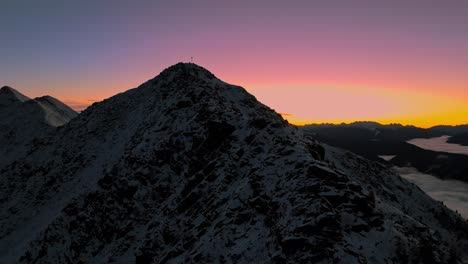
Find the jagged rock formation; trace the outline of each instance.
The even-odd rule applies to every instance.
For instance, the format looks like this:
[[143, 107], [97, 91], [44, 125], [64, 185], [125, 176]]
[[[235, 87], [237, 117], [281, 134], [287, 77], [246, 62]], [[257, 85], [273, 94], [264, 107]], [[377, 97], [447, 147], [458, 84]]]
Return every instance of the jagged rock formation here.
[[0, 168], [0, 211], [0, 262], [7, 263], [340, 263], [455, 263], [461, 254], [459, 241], [466, 235], [466, 224], [461, 218], [385, 167], [347, 152], [322, 145], [282, 119], [280, 115], [260, 103], [243, 89], [223, 82], [206, 70], [194, 64], [176, 64], [141, 86], [93, 105], [53, 134], [36, 142], [27, 155]]

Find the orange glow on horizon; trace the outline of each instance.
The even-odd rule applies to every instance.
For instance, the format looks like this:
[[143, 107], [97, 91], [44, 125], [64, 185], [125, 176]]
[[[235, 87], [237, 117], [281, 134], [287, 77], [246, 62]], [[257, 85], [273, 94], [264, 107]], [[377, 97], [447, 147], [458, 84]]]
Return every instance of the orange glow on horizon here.
[[280, 112], [295, 115], [293, 123], [318, 122], [344, 122], [364, 120], [409, 124], [425, 127], [442, 124], [468, 124], [468, 35], [466, 31], [468, 5], [462, 1], [433, 1], [429, 4], [411, 3], [407, 1], [369, 1], [365, 4], [335, 4], [330, 1], [300, 1], [294, 4], [283, 1], [236, 1], [232, 3], [210, 3], [182, 4], [172, 1], [162, 4], [157, 1], [142, 1], [146, 4], [122, 3], [113, 5], [113, 13], [106, 4], [95, 4], [91, 9], [77, 0], [77, 8], [70, 8], [66, 5], [44, 4], [43, 13], [15, 1], [9, 1], [16, 12], [6, 12], [3, 17], [7, 30], [3, 30], [5, 48], [0, 49], [1, 66], [0, 85], [8, 85], [31, 97], [49, 95], [63, 101], [79, 111], [91, 104], [137, 86], [150, 79], [166, 68], [178, 62], [191, 60], [210, 71], [221, 80], [244, 87], [263, 103]]
[[[446, 116], [440, 116], [436, 118], [429, 120], [422, 118], [418, 118], [410, 119], [412, 118], [390, 119], [374, 119], [370, 120], [364, 119], [351, 119], [347, 120], [343, 119], [335, 120], [304, 119], [298, 117], [291, 114], [287, 114], [281, 113], [282, 117], [290, 123], [298, 126], [302, 126], [312, 124], [344, 124], [342, 123], [348, 124], [359, 121], [365, 121], [376, 122], [385, 125], [393, 124], [410, 125], [422, 128], [429, 128], [438, 125], [450, 125], [454, 126], [467, 124], [467, 122], [463, 123], [458, 121], [459, 119], [456, 115], [448, 120]], [[468, 116], [468, 111], [466, 111], [464, 116]]]
[[[462, 96], [435, 94], [429, 94], [416, 90], [392, 89], [384, 88], [376, 89], [354, 86], [322, 85], [289, 84], [281, 85], [266, 85], [250, 86], [247, 90], [255, 96], [258, 100], [282, 114], [283, 118], [296, 125], [300, 125], [323, 123], [330, 123], [334, 124], [347, 123], [358, 121], [373, 121], [385, 124], [398, 123], [404, 125], [413, 125], [426, 128], [438, 125], [459, 125], [468, 123], [468, 108], [467, 99]], [[92, 98], [80, 96], [74, 97], [57, 97], [77, 111], [81, 111], [93, 103], [101, 101], [113, 95], [108, 90], [100, 95], [96, 93]]]
[[[236, 85], [241, 85], [261, 102], [280, 113], [291, 114], [283, 117], [297, 126], [312, 123], [348, 123], [356, 121], [375, 121], [381, 123], [397, 123], [422, 127], [429, 127], [437, 125], [456, 125], [468, 123], [468, 95], [464, 81], [455, 79], [442, 85], [439, 80], [428, 86], [429, 81], [417, 81], [416, 77], [410, 78], [396, 78], [392, 79], [388, 76], [380, 77], [375, 71], [375, 75], [367, 74], [363, 75], [350, 70], [344, 74], [337, 74], [300, 64], [297, 69], [278, 68], [277, 66], [252, 68], [250, 66], [234, 65], [230, 68], [222, 63], [220, 65], [207, 63], [205, 69], [219, 69], [212, 72], [220, 79]], [[103, 76], [91, 76], [87, 79], [59, 79], [54, 83], [37, 86], [30, 92], [24, 92], [30, 97], [50, 95], [62, 101], [78, 111], [82, 111], [88, 106], [95, 102], [101, 101], [116, 94], [135, 87], [156, 76], [163, 69], [147, 66], [144, 71], [130, 71], [126, 68]], [[23, 86], [34, 86], [26, 83], [17, 87], [20, 92]], [[314, 72], [313, 76], [307, 72]]]
[[267, 86], [259, 86], [248, 90], [256, 96], [258, 100], [271, 107], [282, 114], [283, 118], [296, 125], [302, 125], [316, 123], [331, 123], [336, 124], [360, 121], [373, 121], [385, 124], [398, 123], [404, 125], [411, 125], [426, 128], [438, 125], [459, 125], [468, 123], [468, 107], [466, 96], [458, 96], [434, 93], [430, 94], [419, 91], [390, 89], [385, 88], [375, 89], [364, 87], [353, 87], [318, 85], [314, 86], [308, 85], [296, 85]]

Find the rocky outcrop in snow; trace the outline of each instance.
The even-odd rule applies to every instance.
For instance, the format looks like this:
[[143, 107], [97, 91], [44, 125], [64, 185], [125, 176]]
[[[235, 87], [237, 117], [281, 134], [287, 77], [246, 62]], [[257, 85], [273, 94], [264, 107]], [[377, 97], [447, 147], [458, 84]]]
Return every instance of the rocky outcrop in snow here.
[[457, 215], [378, 163], [366, 160], [348, 152], [322, 145], [282, 119], [280, 115], [260, 103], [242, 88], [222, 82], [206, 70], [196, 65], [180, 63], [168, 68], [158, 76], [136, 88], [93, 105], [54, 133], [36, 142], [26, 155], [0, 168], [0, 188], [5, 191], [0, 194], [0, 263], [310, 263], [456, 263], [461, 253], [459, 241], [466, 235], [466, 223]]

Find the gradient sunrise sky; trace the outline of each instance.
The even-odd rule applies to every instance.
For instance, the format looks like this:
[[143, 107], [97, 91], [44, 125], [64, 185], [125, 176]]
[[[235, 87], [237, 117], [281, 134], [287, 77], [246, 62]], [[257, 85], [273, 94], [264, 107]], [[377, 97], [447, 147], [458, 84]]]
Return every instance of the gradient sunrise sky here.
[[200, 1], [44, 0], [0, 0], [0, 86], [9, 85], [31, 97], [49, 94], [80, 110], [92, 103], [134, 87], [153, 77], [165, 68], [180, 61], [189, 61], [193, 55], [196, 63], [206, 68], [225, 81], [243, 86], [260, 100], [294, 122], [348, 122], [356, 120], [372, 120], [386, 123], [397, 122], [427, 127], [438, 124], [457, 124], [468, 123], [468, 0], [389, 0], [245, 1]]

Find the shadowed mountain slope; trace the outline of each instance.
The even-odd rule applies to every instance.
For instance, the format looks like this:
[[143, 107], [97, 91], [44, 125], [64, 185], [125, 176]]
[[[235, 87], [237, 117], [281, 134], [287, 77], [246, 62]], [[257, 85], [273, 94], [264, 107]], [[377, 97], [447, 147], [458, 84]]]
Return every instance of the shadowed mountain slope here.
[[282, 119], [280, 115], [259, 102], [242, 88], [222, 82], [205, 69], [193, 64], [179, 63], [163, 71], [160, 75], [136, 88], [93, 105], [49, 136], [37, 142], [24, 157], [0, 168], [0, 186], [4, 191], [0, 197], [0, 263], [11, 263], [204, 263], [403, 263], [456, 263], [461, 253], [460, 242], [466, 234], [466, 223], [457, 215], [378, 163], [366, 160], [348, 152], [322, 145]]
[[27, 97], [10, 87], [6, 86], [0, 89], [0, 154], [2, 157], [0, 164], [13, 160], [24, 151], [27, 145], [31, 144], [33, 140], [43, 137], [49, 133], [55, 131], [56, 127], [64, 125], [77, 115], [75, 111], [56, 99], [48, 96], [31, 99]]

